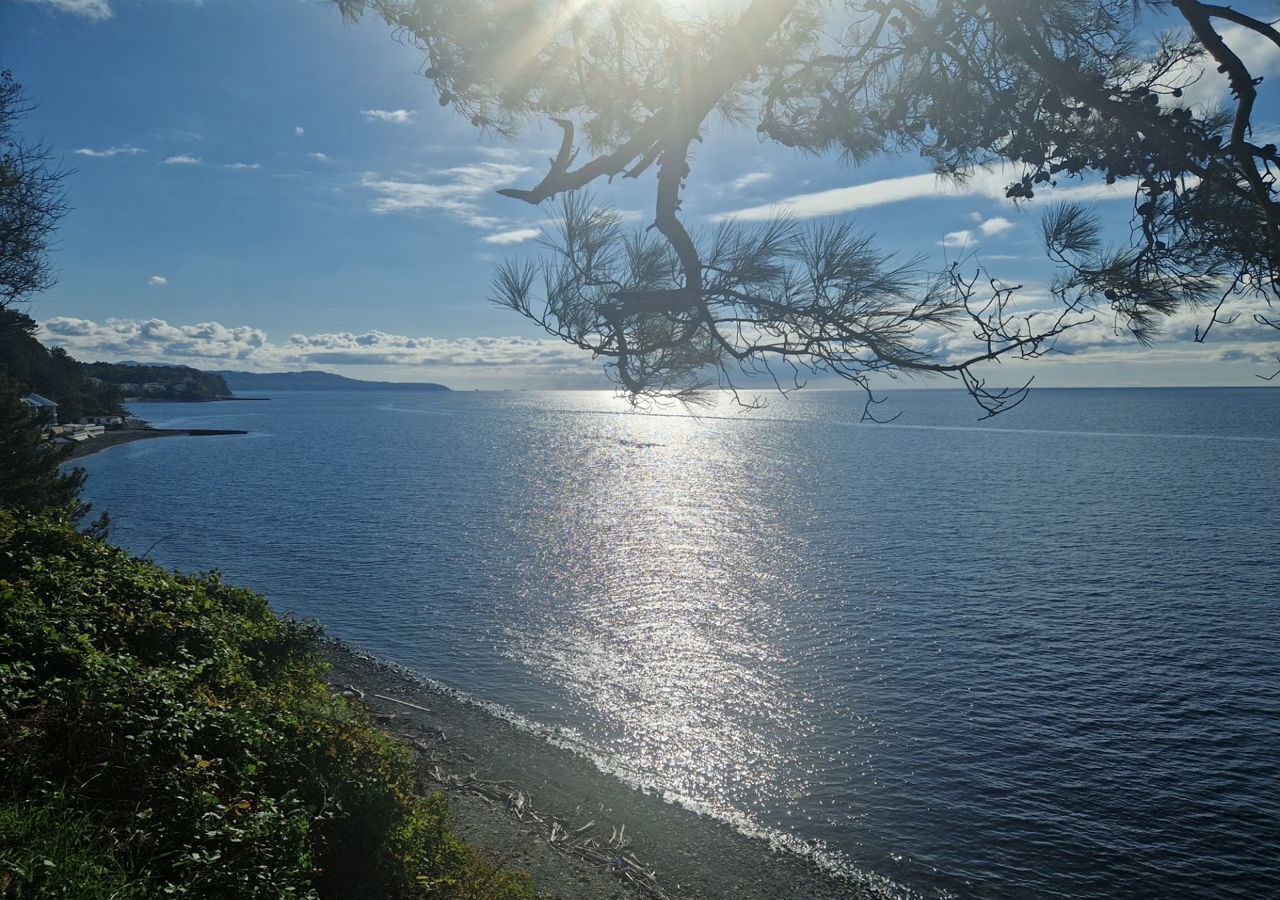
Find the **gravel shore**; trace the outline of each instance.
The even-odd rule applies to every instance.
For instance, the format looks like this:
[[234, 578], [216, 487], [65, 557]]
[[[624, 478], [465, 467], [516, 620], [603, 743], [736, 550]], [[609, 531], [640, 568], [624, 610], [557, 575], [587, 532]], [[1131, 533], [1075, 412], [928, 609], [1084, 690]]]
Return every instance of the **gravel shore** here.
[[530, 871], [539, 890], [569, 900], [651, 898], [737, 898], [749, 900], [904, 897], [908, 895], [878, 880], [838, 881], [798, 854], [775, 852], [762, 840], [748, 837], [722, 823], [628, 787], [581, 756], [552, 745], [544, 736], [526, 731], [474, 703], [339, 641], [328, 641], [324, 652], [333, 668], [328, 677], [333, 688], [361, 698], [388, 729], [416, 749], [425, 783], [448, 794], [459, 834], [508, 865]]
[[116, 446], [141, 440], [163, 437], [193, 436], [242, 435], [248, 432], [235, 430], [193, 429], [163, 429], [138, 428], [106, 432], [97, 437], [75, 444], [67, 459], [81, 458]]

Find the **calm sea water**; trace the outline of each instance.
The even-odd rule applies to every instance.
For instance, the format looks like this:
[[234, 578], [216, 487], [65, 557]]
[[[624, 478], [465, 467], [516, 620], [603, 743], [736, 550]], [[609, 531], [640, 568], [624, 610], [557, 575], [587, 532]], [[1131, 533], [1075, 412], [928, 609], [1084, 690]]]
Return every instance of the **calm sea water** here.
[[116, 540], [171, 567], [215, 569], [267, 593], [277, 607], [324, 620], [334, 634], [571, 736], [621, 775], [741, 827], [823, 845], [827, 861], [886, 876], [921, 893], [982, 897], [1280, 897], [1280, 389], [1039, 391], [1018, 410], [981, 425], [963, 394], [927, 391], [892, 394], [893, 426], [857, 426], [860, 402], [852, 393], [802, 392], [747, 416], [724, 406], [697, 418], [632, 415], [607, 394], [287, 394], [263, 403], [143, 406], [140, 413], [160, 425], [249, 429], [250, 437], [145, 441], [87, 459], [89, 499], [113, 515]]

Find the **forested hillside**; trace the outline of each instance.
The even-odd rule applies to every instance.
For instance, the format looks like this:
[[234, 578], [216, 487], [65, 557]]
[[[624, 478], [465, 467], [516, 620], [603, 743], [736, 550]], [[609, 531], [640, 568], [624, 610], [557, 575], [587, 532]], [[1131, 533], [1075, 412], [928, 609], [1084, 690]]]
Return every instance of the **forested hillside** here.
[[231, 392], [222, 376], [185, 366], [147, 365], [140, 364], [95, 362], [84, 367], [86, 373], [108, 385], [118, 386], [127, 398], [178, 400], [208, 400], [229, 396]]
[[6, 375], [15, 382], [22, 393], [33, 391], [56, 401], [60, 406], [60, 418], [66, 422], [73, 422], [84, 416], [123, 412], [121, 404], [125, 395], [117, 385], [95, 379], [85, 366], [73, 358], [62, 348], [46, 348], [36, 337], [38, 326], [31, 317], [13, 308], [0, 308], [0, 375]]
[[231, 392], [222, 376], [188, 367], [97, 362], [88, 364], [77, 361], [61, 347], [46, 348], [36, 337], [37, 323], [30, 317], [12, 308], [0, 309], [0, 374], [8, 375], [23, 392], [34, 391], [60, 404], [60, 418], [67, 423], [85, 416], [124, 412], [121, 403], [127, 398], [178, 400], [206, 400], [229, 396]]
[[385, 391], [449, 391], [448, 387], [437, 383], [421, 382], [406, 383], [402, 382], [368, 381], [348, 378], [334, 373], [319, 371], [264, 373], [224, 370], [219, 370], [214, 373], [225, 378], [232, 390], [242, 391], [297, 390], [326, 390], [347, 391], [362, 390]]

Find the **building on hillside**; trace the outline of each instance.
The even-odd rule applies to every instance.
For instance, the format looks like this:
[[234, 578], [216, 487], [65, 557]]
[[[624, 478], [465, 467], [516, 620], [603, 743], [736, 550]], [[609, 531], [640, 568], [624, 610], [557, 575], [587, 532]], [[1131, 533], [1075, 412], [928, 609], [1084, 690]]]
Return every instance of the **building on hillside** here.
[[58, 405], [55, 401], [33, 392], [20, 399], [31, 408], [38, 423], [48, 425], [58, 425]]
[[80, 423], [104, 426], [109, 429], [114, 429], [123, 427], [126, 419], [125, 415], [97, 415], [83, 417]]
[[53, 435], [70, 436], [81, 434], [90, 437], [95, 437], [100, 436], [105, 433], [105, 426], [94, 424], [67, 424], [63, 425], [53, 426], [48, 429], [49, 434]]

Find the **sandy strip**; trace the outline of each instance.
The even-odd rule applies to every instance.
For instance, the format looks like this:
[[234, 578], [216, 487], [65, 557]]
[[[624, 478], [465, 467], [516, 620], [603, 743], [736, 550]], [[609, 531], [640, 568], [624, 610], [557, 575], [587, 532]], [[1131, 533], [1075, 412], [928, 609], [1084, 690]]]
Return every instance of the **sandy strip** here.
[[328, 677], [335, 689], [360, 696], [385, 726], [416, 749], [425, 781], [449, 796], [459, 834], [509, 865], [531, 871], [538, 889], [568, 900], [656, 898], [739, 898], [749, 900], [903, 897], [890, 884], [838, 882], [798, 855], [773, 852], [764, 841], [746, 836], [717, 821], [643, 793], [600, 771], [594, 764], [471, 703], [339, 641], [326, 642], [325, 653], [333, 668]]

